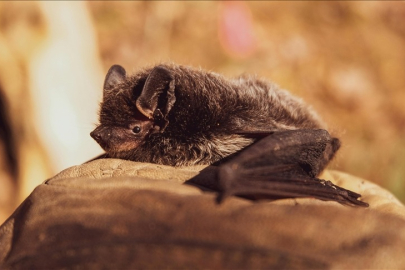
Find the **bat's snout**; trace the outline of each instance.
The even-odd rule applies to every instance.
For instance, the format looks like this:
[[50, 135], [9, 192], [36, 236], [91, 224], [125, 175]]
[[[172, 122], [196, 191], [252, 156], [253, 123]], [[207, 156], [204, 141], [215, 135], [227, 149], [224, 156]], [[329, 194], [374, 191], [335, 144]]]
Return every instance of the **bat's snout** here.
[[104, 147], [106, 142], [106, 137], [105, 139], [106, 134], [105, 130], [103, 128], [99, 127], [98, 127], [90, 133], [90, 136], [102, 147]]
[[92, 131], [90, 134], [90, 135], [93, 139], [97, 141], [101, 139], [101, 134], [95, 131]]
[[137, 148], [144, 137], [140, 137], [132, 131], [130, 129], [121, 127], [99, 125], [95, 130], [90, 133], [90, 135], [103, 149], [111, 155], [113, 151], [114, 152], [127, 151]]

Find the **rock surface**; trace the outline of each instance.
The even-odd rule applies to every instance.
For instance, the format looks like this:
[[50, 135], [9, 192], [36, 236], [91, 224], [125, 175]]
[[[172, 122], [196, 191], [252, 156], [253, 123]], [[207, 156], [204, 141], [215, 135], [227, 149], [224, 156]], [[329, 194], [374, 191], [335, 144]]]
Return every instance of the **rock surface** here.
[[405, 268], [405, 207], [389, 192], [370, 182], [336, 171], [326, 171], [322, 177], [344, 187], [362, 194], [362, 199], [370, 204], [369, 208], [355, 208], [343, 206], [334, 202], [325, 202], [313, 199], [294, 199], [254, 202], [232, 196], [219, 206], [215, 201], [216, 193], [211, 190], [216, 188], [215, 167], [195, 167], [179, 168], [112, 159], [101, 159], [67, 169], [40, 185], [35, 190], [0, 228], [0, 269], [77, 268], [81, 269], [182, 268], [276, 269], [352, 268]]

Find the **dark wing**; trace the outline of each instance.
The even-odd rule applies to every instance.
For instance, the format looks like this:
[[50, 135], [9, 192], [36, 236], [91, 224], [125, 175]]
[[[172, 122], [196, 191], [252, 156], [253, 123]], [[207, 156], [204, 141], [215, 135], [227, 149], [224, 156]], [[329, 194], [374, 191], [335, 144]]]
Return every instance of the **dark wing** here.
[[222, 191], [218, 201], [221, 201], [228, 196], [234, 195], [254, 199], [275, 199], [309, 197], [325, 200], [335, 201], [347, 205], [368, 207], [367, 203], [358, 200], [361, 195], [335, 185], [330, 182], [316, 178], [333, 156], [340, 144], [338, 139], [332, 138], [326, 130], [291, 130], [272, 133], [242, 151], [236, 156], [220, 166], [218, 174], [218, 178]]

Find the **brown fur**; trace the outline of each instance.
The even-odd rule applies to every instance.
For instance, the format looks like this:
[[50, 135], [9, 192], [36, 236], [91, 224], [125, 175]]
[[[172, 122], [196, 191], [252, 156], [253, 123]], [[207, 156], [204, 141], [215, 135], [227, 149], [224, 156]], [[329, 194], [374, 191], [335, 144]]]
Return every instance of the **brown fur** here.
[[[91, 134], [106, 151], [109, 157], [177, 166], [201, 164], [212, 164], [244, 148], [257, 140], [257, 136], [249, 136], [259, 133], [267, 134], [273, 131], [301, 129], [316, 129], [325, 128], [318, 116], [300, 99], [281, 89], [271, 82], [257, 79], [253, 77], [245, 76], [233, 79], [228, 79], [218, 74], [189, 67], [171, 64], [167, 64], [158, 66], [167, 72], [174, 82], [174, 92], [175, 100], [172, 108], [168, 109], [167, 115], [163, 113], [167, 126], [159, 124], [157, 119], [148, 119], [136, 106], [136, 102], [143, 90], [146, 80], [154, 69], [148, 68], [128, 77], [122, 68], [115, 73], [113, 67], [107, 74], [104, 91], [104, 96], [100, 111], [100, 126]], [[140, 134], [131, 134], [135, 122], [148, 126], [154, 126]], [[164, 93], [159, 98], [158, 109], [164, 111], [163, 107], [167, 104], [167, 98]]]

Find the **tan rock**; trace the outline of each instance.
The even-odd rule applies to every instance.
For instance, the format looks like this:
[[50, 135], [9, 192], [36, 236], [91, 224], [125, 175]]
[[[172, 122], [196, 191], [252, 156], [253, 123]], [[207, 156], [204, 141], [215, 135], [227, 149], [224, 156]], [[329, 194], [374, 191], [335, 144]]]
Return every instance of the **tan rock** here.
[[330, 268], [334, 269], [405, 268], [405, 207], [389, 192], [367, 181], [336, 171], [328, 171], [323, 174], [323, 178], [362, 194], [362, 199], [370, 204], [370, 208], [356, 208], [344, 206], [334, 202], [325, 202], [313, 199], [295, 199], [254, 202], [232, 196], [219, 206], [215, 200], [216, 194], [207, 188], [201, 189], [196, 186], [207, 185], [215, 188], [215, 167], [200, 167], [174, 168], [165, 166], [110, 159], [104, 159], [73, 167], [63, 171], [38, 187], [0, 228], [0, 269], [52, 268], [68, 268], [99, 269], [103, 267], [115, 269], [127, 268], [200, 268], [261, 269], [265, 268], [294, 269]]

